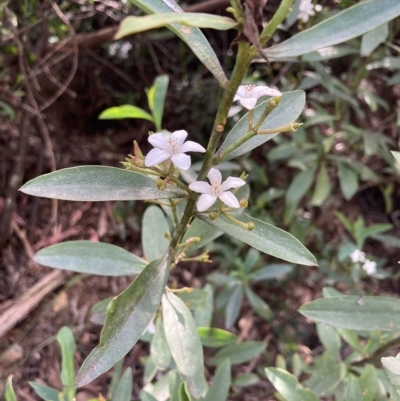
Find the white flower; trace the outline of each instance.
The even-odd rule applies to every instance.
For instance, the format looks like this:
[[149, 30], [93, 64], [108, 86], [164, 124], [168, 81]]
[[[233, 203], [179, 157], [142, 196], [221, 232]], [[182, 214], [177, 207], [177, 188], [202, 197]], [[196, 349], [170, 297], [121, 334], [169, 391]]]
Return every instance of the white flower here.
[[218, 198], [228, 206], [232, 208], [239, 208], [240, 206], [239, 202], [232, 192], [228, 191], [230, 189], [239, 187], [245, 185], [245, 181], [240, 178], [234, 177], [228, 177], [222, 184], [222, 176], [220, 171], [215, 168], [211, 168], [207, 176], [211, 184], [211, 185], [203, 181], [196, 181], [189, 185], [189, 187], [192, 191], [197, 192], [202, 194], [197, 203], [197, 208], [200, 213], [211, 207]]
[[366, 259], [362, 267], [365, 272], [369, 275], [375, 274], [376, 272], [377, 263], [368, 259]]
[[280, 96], [283, 94], [279, 91], [266, 86], [244, 85], [239, 87], [233, 101], [239, 100], [242, 106], [246, 107], [248, 109], [253, 109], [255, 106], [259, 98], [265, 96]]
[[151, 167], [170, 159], [177, 168], [184, 170], [188, 170], [191, 165], [191, 160], [190, 156], [186, 155], [185, 152], [200, 152], [204, 153], [206, 149], [197, 143], [192, 141], [184, 142], [188, 134], [185, 130], [179, 130], [171, 134], [161, 133], [156, 133], [149, 136], [148, 141], [155, 147], [147, 155], [145, 159], [145, 167]]
[[350, 257], [353, 262], [354, 263], [363, 262], [366, 260], [365, 255], [365, 253], [357, 249], [350, 254]]
[[300, 7], [299, 5], [299, 10], [298, 19], [302, 19], [303, 22], [307, 22], [310, 16], [314, 16], [315, 14], [314, 9], [314, 5], [312, 4], [312, 0], [301, 0]]

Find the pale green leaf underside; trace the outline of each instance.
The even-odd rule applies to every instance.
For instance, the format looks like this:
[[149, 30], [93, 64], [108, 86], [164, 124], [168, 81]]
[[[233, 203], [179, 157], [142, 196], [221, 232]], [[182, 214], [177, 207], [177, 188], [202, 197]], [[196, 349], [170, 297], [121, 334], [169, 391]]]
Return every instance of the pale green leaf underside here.
[[155, 180], [147, 176], [117, 168], [104, 166], [81, 166], [61, 170], [40, 176], [24, 184], [20, 189], [23, 192], [30, 195], [57, 199], [77, 201], [101, 201], [124, 200], [140, 200], [184, 197], [185, 192], [178, 188], [167, 185], [166, 189], [162, 191], [158, 189]]
[[102, 331], [99, 345], [92, 351], [81, 367], [76, 380], [78, 388], [90, 382], [112, 367], [116, 362], [126, 355], [140, 338], [159, 307], [161, 299], [169, 274], [170, 256], [166, 254], [148, 265], [128, 288], [110, 302], [107, 311], [105, 323]]
[[384, 368], [396, 392], [400, 395], [400, 359], [397, 357], [385, 357], [380, 359]]
[[123, 19], [116, 34], [115, 38], [120, 39], [126, 36], [156, 28], [160, 28], [173, 23], [178, 23], [186, 26], [202, 28], [210, 28], [218, 30], [227, 30], [233, 28], [237, 25], [236, 21], [230, 18], [211, 14], [197, 13], [164, 13], [138, 17], [134, 16], [130, 16]]
[[395, 18], [400, 15], [400, 2], [397, 0], [369, 0], [351, 7], [320, 23], [311, 28], [306, 30], [279, 44], [270, 48], [265, 51], [266, 56], [270, 58], [282, 58], [293, 57], [308, 53], [319, 49], [338, 44], [359, 36]]
[[135, 275], [140, 273], [146, 265], [146, 261], [127, 251], [117, 246], [105, 243], [97, 243], [79, 240], [80, 241], [69, 241], [50, 246], [37, 252], [34, 257], [35, 262], [49, 267], [83, 273], [110, 276], [114, 276]]
[[[305, 104], [305, 93], [298, 89], [297, 91], [287, 92], [283, 94], [279, 104], [270, 114], [260, 127], [259, 130], [270, 130], [276, 128], [282, 127], [294, 121], [300, 116]], [[227, 161], [246, 153], [271, 139], [280, 132], [278, 128], [276, 133], [270, 134], [257, 135], [246, 142], [225, 157], [219, 158], [218, 164]], [[248, 130], [248, 114], [247, 112], [232, 129], [227, 136], [217, 153], [217, 158], [229, 146], [242, 137]], [[264, 112], [267, 102], [263, 102], [253, 110], [253, 121], [256, 123]]]
[[303, 305], [299, 310], [303, 315], [311, 319], [337, 327], [346, 329], [372, 331], [376, 330], [383, 331], [400, 331], [400, 300], [387, 297], [375, 297], [371, 296], [363, 297], [360, 301], [358, 296], [335, 296], [335, 297], [319, 299]]
[[[189, 31], [184, 25], [177, 23], [173, 23], [166, 26], [185, 42], [199, 59], [215, 77], [221, 86], [226, 87], [228, 80], [214, 51], [205, 37], [198, 27], [191, 27]], [[173, 12], [178, 13], [183, 13], [183, 11], [175, 1], [171, 0], [130, 0], [131, 3], [135, 5], [147, 14], [152, 14], [169, 13]]]
[[315, 257], [305, 248], [303, 244], [290, 234], [284, 231], [260, 220], [251, 217], [243, 213], [239, 215], [235, 215], [235, 218], [245, 224], [250, 223], [254, 223], [254, 229], [249, 231], [239, 226], [221, 214], [216, 220], [209, 219], [208, 215], [199, 214], [198, 217], [213, 226], [259, 250], [263, 252], [281, 259], [294, 263], [306, 265], [318, 265]]
[[138, 107], [130, 105], [122, 105], [120, 106], [112, 107], [105, 110], [99, 115], [99, 119], [117, 119], [130, 118], [145, 119], [153, 122], [153, 117], [149, 113], [142, 109]]

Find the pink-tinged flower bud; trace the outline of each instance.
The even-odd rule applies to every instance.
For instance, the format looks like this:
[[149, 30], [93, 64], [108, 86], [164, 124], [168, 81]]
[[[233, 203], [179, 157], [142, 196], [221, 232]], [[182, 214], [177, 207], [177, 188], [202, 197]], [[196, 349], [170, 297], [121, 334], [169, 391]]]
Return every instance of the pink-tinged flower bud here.
[[136, 140], [132, 143], [134, 143], [134, 155], [138, 158], [143, 160], [144, 159], [144, 155], [142, 153], [138, 144]]

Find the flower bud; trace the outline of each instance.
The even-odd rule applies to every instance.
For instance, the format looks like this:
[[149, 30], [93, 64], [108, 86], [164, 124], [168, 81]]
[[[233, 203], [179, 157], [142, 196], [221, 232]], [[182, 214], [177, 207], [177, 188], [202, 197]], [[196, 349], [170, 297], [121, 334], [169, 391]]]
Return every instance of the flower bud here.
[[145, 167], [144, 162], [142, 159], [136, 156], [134, 156], [133, 159], [133, 163], [138, 167], [143, 167], [141, 168]]
[[210, 220], [216, 220], [218, 218], [218, 214], [215, 212], [213, 211], [209, 213], [209, 216]]
[[247, 179], [249, 175], [247, 174], [246, 173], [244, 170], [240, 176], [241, 179], [246, 180]]
[[252, 231], [253, 230], [255, 226], [254, 223], [250, 222], [248, 223], [247, 224], [247, 229], [248, 231]]
[[246, 208], [248, 205], [248, 201], [244, 199], [241, 199], [239, 203], [240, 203], [240, 208]]
[[134, 155], [142, 160], [144, 159], [144, 155], [142, 153], [138, 144], [136, 140], [132, 143], [134, 143]]
[[162, 179], [158, 178], [156, 182], [157, 188], [162, 191], [165, 190], [166, 186], [166, 184]]

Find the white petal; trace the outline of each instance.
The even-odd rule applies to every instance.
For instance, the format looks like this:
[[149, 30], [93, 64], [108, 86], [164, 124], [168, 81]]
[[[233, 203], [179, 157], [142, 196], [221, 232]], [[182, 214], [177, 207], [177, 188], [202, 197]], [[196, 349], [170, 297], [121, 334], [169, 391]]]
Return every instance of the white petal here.
[[259, 86], [253, 89], [255, 93], [257, 98], [259, 98], [263, 96], [280, 96], [283, 94], [278, 90], [276, 90], [267, 86]]
[[254, 108], [257, 102], [257, 99], [255, 98], [241, 98], [240, 101], [241, 105], [249, 110]]
[[226, 191], [232, 188], [237, 188], [241, 186], [245, 185], [245, 181], [243, 179], [236, 177], [228, 177], [227, 180], [224, 181], [221, 186], [221, 191]]
[[222, 176], [220, 171], [219, 170], [215, 168], [211, 168], [207, 176], [211, 183], [216, 183], [220, 185], [221, 185], [222, 180]]
[[202, 212], [206, 210], [213, 205], [216, 200], [217, 200], [217, 196], [216, 195], [208, 194], [202, 194], [199, 199], [197, 203], [197, 210], [200, 212]]
[[161, 133], [156, 133], [151, 135], [150, 135], [148, 139], [148, 142], [155, 147], [166, 151], [169, 149], [168, 144], [168, 139], [166, 135]]
[[246, 90], [244, 85], [240, 86], [239, 87], [234, 98], [234, 100], [237, 100], [241, 98], [246, 96], [248, 91], [249, 90]]
[[176, 140], [177, 140], [179, 146], [181, 147], [185, 141], [188, 135], [187, 131], [183, 130], [179, 130], [174, 132], [171, 134], [171, 139]]
[[180, 150], [182, 153], [191, 152], [202, 152], [202, 153], [206, 152], [206, 149], [204, 147], [197, 143], [192, 141], [186, 141], [181, 147], [180, 145]]
[[153, 148], [147, 155], [145, 159], [145, 166], [147, 167], [151, 167], [156, 165], [164, 161], [165, 161], [171, 157], [170, 153], [165, 151], [157, 148]]
[[187, 170], [190, 168], [191, 164], [191, 157], [183, 153], [179, 153], [172, 156], [171, 159], [174, 165], [178, 168], [183, 170]]
[[240, 208], [240, 204], [239, 202], [232, 192], [226, 191], [227, 192], [223, 192], [218, 196], [220, 200], [226, 204], [228, 206], [234, 208]]
[[192, 183], [189, 186], [190, 189], [195, 192], [205, 194], [214, 194], [213, 187], [206, 182], [202, 181], [197, 181]]

